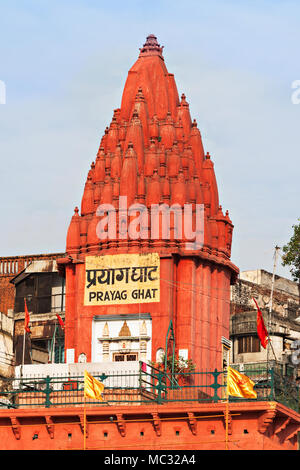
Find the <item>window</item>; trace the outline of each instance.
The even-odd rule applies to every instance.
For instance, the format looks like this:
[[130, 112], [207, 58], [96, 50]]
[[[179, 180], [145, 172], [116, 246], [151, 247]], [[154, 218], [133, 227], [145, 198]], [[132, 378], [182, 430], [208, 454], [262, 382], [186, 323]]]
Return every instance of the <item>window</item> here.
[[125, 359], [125, 355], [121, 354], [115, 354], [113, 357], [113, 361], [118, 362], [124, 361]]
[[132, 353], [128, 354], [122, 353], [115, 353], [113, 357], [113, 361], [117, 362], [128, 361], [136, 361], [138, 360], [137, 353]]
[[247, 335], [248, 336], [243, 336], [238, 338], [238, 352], [239, 354], [243, 353], [247, 353], [260, 352], [260, 342], [258, 337], [257, 336]]
[[64, 311], [65, 305], [65, 292], [64, 279], [60, 277], [56, 271], [52, 273], [33, 273], [29, 275], [16, 284], [15, 308], [15, 312], [24, 312], [24, 297], [26, 297], [26, 301], [29, 312], [31, 312], [35, 314], [40, 313], [59, 312]]
[[129, 361], [137, 361], [137, 354], [127, 354], [126, 356], [126, 360]]

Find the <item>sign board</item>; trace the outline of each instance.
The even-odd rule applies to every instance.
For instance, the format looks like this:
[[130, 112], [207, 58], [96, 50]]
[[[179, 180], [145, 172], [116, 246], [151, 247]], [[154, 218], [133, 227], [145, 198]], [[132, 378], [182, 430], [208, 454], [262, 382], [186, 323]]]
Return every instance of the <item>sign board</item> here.
[[75, 363], [75, 349], [66, 349], [66, 362], [67, 364], [74, 363]]
[[149, 253], [147, 254], [123, 254], [99, 256], [87, 256], [85, 262], [85, 282], [84, 305], [93, 306], [143, 303], [160, 302], [160, 258], [158, 253]]
[[188, 360], [188, 349], [179, 349], [178, 355], [184, 360]]

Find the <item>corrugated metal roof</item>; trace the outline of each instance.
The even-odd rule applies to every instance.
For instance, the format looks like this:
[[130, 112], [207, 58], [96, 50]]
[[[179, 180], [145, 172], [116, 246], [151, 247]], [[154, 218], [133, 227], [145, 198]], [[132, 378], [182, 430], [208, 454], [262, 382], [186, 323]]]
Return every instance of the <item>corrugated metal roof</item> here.
[[48, 259], [50, 260], [35, 260], [30, 263], [26, 268], [13, 278], [10, 282], [14, 284], [16, 284], [20, 282], [24, 279], [29, 275], [33, 273], [41, 273], [58, 272], [58, 270], [56, 260], [52, 260]]

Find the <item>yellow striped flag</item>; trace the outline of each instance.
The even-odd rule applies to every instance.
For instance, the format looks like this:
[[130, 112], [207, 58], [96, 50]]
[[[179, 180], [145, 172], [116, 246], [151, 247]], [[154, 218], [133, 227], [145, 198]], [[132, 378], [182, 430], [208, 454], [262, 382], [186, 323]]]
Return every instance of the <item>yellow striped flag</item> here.
[[228, 373], [227, 371], [228, 376], [227, 381], [228, 379], [228, 395], [244, 398], [248, 398], [257, 399], [257, 393], [253, 389], [255, 383], [248, 377], [235, 370], [228, 366]]
[[84, 394], [85, 396], [90, 398], [95, 399], [102, 401], [104, 401], [103, 396], [102, 398], [102, 393], [105, 387], [105, 386], [85, 370], [84, 373]]

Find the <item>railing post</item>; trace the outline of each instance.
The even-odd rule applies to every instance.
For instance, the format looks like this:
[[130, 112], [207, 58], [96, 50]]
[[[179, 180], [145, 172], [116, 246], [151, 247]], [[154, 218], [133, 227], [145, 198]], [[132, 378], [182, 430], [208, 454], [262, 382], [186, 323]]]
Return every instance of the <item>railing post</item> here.
[[142, 361], [139, 361], [139, 391], [141, 394], [142, 384]]
[[45, 407], [47, 407], [47, 408], [51, 406], [50, 395], [51, 389], [50, 387], [51, 377], [48, 375], [45, 379], [46, 386], [45, 391], [46, 396], [45, 403]]
[[215, 371], [210, 373], [212, 374], [214, 379], [214, 383], [212, 385], [211, 383], [211, 388], [213, 388], [214, 392], [213, 401], [217, 402], [221, 399], [220, 398], [218, 395], [218, 389], [223, 386], [219, 384], [218, 383], [218, 378], [220, 374], [220, 371], [219, 373], [215, 367]]
[[164, 376], [165, 375], [161, 372], [160, 371], [157, 375], [157, 377], [158, 383], [156, 387], [158, 391], [157, 400], [158, 404], [161, 404], [162, 402], [162, 390], [165, 390], [165, 386], [163, 385], [162, 380]]
[[274, 368], [273, 370], [272, 366], [268, 372], [269, 373], [270, 371], [270, 387], [271, 391], [270, 396], [270, 400], [273, 401], [275, 397], [275, 389], [274, 372]]

